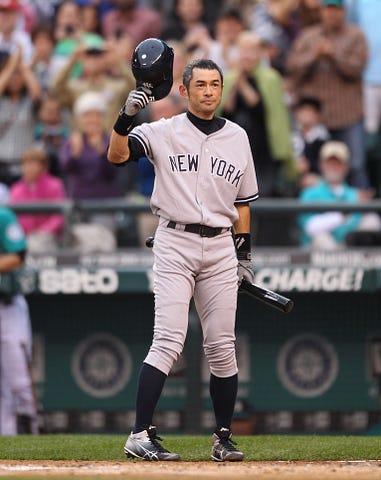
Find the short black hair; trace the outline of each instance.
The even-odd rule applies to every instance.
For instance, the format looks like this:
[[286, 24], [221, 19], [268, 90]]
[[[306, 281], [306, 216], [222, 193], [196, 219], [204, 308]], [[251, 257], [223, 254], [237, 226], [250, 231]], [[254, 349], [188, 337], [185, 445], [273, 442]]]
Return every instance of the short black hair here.
[[196, 59], [190, 63], [184, 68], [182, 80], [184, 86], [188, 89], [193, 75], [193, 71], [195, 68], [207, 70], [217, 70], [221, 78], [221, 83], [223, 83], [223, 74], [221, 68], [213, 61], [209, 59]]
[[317, 112], [321, 112], [322, 108], [322, 103], [317, 97], [310, 95], [304, 95], [306, 96], [301, 96], [297, 101], [294, 106], [295, 109], [305, 106], [310, 106], [314, 108]]
[[243, 22], [244, 22], [243, 17], [239, 8], [231, 6], [227, 6], [227, 7], [223, 9], [217, 17], [217, 21], [223, 19], [229, 18], [233, 18], [238, 21]]

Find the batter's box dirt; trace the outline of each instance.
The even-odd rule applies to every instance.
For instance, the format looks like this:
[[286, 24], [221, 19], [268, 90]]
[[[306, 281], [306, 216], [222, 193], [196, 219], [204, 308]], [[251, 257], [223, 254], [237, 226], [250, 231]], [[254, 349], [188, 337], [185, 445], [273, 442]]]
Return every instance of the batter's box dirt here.
[[368, 461], [292, 462], [251, 462], [229, 463], [197, 462], [159, 462], [127, 461], [123, 462], [57, 461], [0, 461], [0, 477], [15, 478], [33, 478], [54, 477], [61, 480], [75, 477], [87, 480], [93, 478], [98, 480], [122, 477], [131, 480], [138, 479], [161, 480], [175, 478], [179, 480], [197, 479], [214, 480], [246, 479], [265, 480], [332, 480], [377, 480], [381, 478], [381, 460]]

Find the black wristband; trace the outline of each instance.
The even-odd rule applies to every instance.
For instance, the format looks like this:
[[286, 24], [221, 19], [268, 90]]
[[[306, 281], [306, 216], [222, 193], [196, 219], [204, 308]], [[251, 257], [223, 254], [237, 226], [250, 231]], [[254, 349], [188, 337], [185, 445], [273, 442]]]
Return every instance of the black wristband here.
[[113, 128], [115, 132], [122, 136], [127, 136], [131, 130], [132, 129], [132, 125], [134, 118], [134, 116], [130, 116], [125, 114], [126, 113], [120, 113], [115, 123]]
[[251, 260], [251, 237], [250, 233], [237, 233], [239, 234], [235, 234], [235, 243], [237, 254], [237, 258], [240, 260]]

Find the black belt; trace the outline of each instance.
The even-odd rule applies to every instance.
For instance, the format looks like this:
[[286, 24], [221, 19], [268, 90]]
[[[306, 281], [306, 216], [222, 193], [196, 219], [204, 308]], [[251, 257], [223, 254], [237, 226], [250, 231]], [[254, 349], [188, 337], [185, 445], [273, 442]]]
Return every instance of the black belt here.
[[197, 234], [203, 237], [214, 237], [224, 232], [229, 230], [228, 228], [220, 227], [210, 227], [205, 225], [199, 224], [178, 224], [173, 221], [169, 221], [166, 228], [176, 229], [177, 224], [183, 227], [178, 229], [183, 231]]

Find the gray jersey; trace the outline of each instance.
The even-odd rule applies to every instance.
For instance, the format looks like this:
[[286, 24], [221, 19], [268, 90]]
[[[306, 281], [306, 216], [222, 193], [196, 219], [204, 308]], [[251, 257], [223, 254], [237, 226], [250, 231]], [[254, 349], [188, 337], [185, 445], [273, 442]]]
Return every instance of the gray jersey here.
[[193, 125], [184, 113], [171, 118], [143, 124], [133, 129], [129, 135], [141, 143], [147, 156], [152, 162], [155, 168], [155, 184], [151, 199], [152, 211], [161, 217], [183, 223], [199, 223], [213, 227], [229, 227], [239, 218], [234, 203], [245, 203], [255, 200], [258, 196], [258, 188], [254, 164], [248, 139], [245, 130], [228, 120], [221, 129], [209, 135], [205, 134]]

